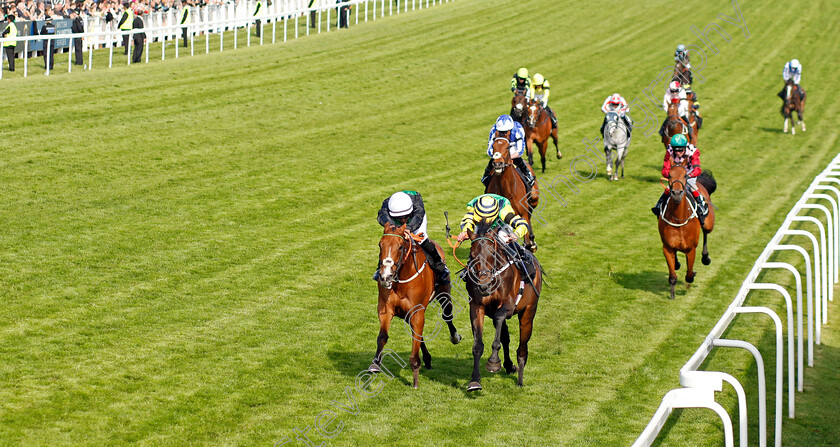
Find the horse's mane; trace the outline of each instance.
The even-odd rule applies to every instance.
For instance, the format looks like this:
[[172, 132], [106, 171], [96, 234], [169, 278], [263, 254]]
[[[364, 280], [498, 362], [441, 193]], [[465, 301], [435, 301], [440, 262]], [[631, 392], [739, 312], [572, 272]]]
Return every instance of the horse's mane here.
[[477, 223], [474, 233], [476, 237], [482, 237], [487, 236], [487, 234], [492, 228], [491, 224], [487, 223], [483, 221], [481, 221]]

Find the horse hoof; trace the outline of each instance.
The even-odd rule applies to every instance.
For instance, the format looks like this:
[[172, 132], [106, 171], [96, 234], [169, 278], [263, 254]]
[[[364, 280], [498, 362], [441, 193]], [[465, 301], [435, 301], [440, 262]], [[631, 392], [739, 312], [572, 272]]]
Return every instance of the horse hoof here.
[[426, 370], [431, 370], [432, 368], [432, 367], [430, 363], [426, 363], [424, 366]]
[[518, 371], [517, 366], [513, 365], [511, 365], [506, 367], [505, 368], [505, 372], [508, 374], [513, 374], [517, 372]]
[[452, 344], [458, 344], [462, 340], [462, 336], [458, 333], [454, 333], [456, 334], [451, 335], [450, 340]]
[[676, 261], [675, 264], [675, 270], [679, 270], [681, 267], [681, 265], [679, 261]]
[[467, 386], [467, 391], [478, 391], [482, 390], [482, 387], [480, 383], [476, 381], [472, 381], [474, 382], [470, 382]]
[[694, 276], [690, 277], [686, 276], [685, 280], [687, 284], [687, 286], [693, 283], [695, 278]]
[[372, 363], [368, 369], [368, 372], [374, 373], [378, 373], [381, 372], [380, 368], [376, 363]]
[[557, 153], [557, 157], [558, 161], [560, 158], [561, 160], [563, 156], [562, 153], [558, 151]]
[[501, 369], [501, 361], [493, 362], [489, 361], [488, 359], [486, 366], [486, 370], [491, 373], [496, 373], [500, 371]]
[[711, 264], [711, 260], [709, 256], [708, 255], [704, 255], [701, 260], [702, 264], [705, 265], [709, 265]]

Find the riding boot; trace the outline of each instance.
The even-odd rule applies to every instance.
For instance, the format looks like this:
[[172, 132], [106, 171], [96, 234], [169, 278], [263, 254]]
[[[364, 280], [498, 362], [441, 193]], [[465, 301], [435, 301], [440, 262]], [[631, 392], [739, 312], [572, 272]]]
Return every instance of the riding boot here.
[[706, 216], [707, 216], [709, 211], [708, 206], [703, 195], [698, 192], [700, 191], [695, 191], [691, 193], [694, 198], [697, 208], [698, 219], [702, 227], [704, 225]]
[[517, 258], [516, 265], [522, 274], [524, 281], [531, 283], [536, 273], [536, 269], [531, 254], [522, 246], [513, 241], [508, 244], [516, 254]]
[[607, 122], [606, 117], [605, 117], [602, 123], [601, 127], [599, 131], [599, 135], [603, 136], [604, 130], [606, 126]]
[[660, 136], [664, 137], [664, 133], [666, 124], [666, 120], [665, 122], [664, 120], [660, 128], [659, 132]]
[[535, 181], [531, 173], [530, 169], [526, 166], [524, 160], [520, 157], [512, 159], [514, 164], [520, 172], [524, 175], [526, 182], [527, 189], [526, 194], [530, 193]]
[[373, 276], [373, 280], [378, 282], [380, 279], [381, 278], [380, 273], [380, 265], [378, 264], [377, 268]]
[[493, 166], [493, 161], [492, 157], [489, 161], [481, 180], [485, 187], [489, 186], [489, 182], [490, 182], [492, 176]]
[[778, 96], [784, 101], [786, 98], [785, 92], [785, 88], [784, 88], [778, 93], [777, 97]]
[[449, 271], [445, 263], [441, 257], [434, 244], [428, 237], [420, 246], [428, 258], [430, 266], [435, 273], [436, 283], [437, 286], [450, 284]]
[[632, 128], [633, 127], [629, 117], [625, 116], [622, 119], [626, 127], [626, 132], [629, 140], [631, 134]]
[[557, 119], [553, 111], [550, 107], [546, 106], [545, 108], [547, 111], [551, 120], [552, 124], [552, 129], [557, 129]]
[[668, 196], [668, 192], [666, 190], [660, 197], [658, 201], [654, 207], [650, 209], [654, 215], [658, 217], [660, 216], [662, 207], [664, 206], [667, 200]]

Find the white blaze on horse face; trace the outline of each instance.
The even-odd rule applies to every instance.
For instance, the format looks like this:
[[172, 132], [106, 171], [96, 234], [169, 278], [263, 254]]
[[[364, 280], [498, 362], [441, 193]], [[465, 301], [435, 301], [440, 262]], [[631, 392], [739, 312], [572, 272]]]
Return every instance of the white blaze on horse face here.
[[786, 94], [787, 98], [790, 98], [791, 90], [791, 86], [789, 86], [791, 85], [787, 86], [786, 91], [787, 89]]
[[495, 152], [494, 151], [493, 158], [494, 160], [498, 160], [502, 158], [502, 156], [501, 152], [497, 152], [499, 151]]
[[385, 258], [382, 262], [382, 264], [384, 268], [383, 274], [383, 278], [389, 278], [392, 274], [392, 270], [394, 263], [393, 259], [390, 256], [390, 249], [389, 252], [389, 256]]
[[515, 105], [517, 106], [515, 107], [517, 110], [521, 110], [523, 109], [523, 105], [520, 103]]

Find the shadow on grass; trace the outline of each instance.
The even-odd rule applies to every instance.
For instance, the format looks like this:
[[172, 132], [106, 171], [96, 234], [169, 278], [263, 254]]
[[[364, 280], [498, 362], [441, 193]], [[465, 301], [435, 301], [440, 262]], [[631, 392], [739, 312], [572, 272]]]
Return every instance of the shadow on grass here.
[[[611, 276], [617, 283], [626, 289], [640, 290], [658, 293], [665, 292], [669, 292], [670, 288], [668, 281], [668, 274], [667, 267], [663, 261], [662, 270], [654, 271], [647, 271], [632, 273], [615, 273]], [[678, 291], [680, 283], [678, 282]]]
[[627, 177], [633, 180], [646, 183], [659, 183], [660, 175], [645, 175], [631, 174], [627, 174]]
[[783, 129], [775, 127], [760, 127], [761, 130], [765, 132], [776, 133], [781, 134], [783, 133]]

